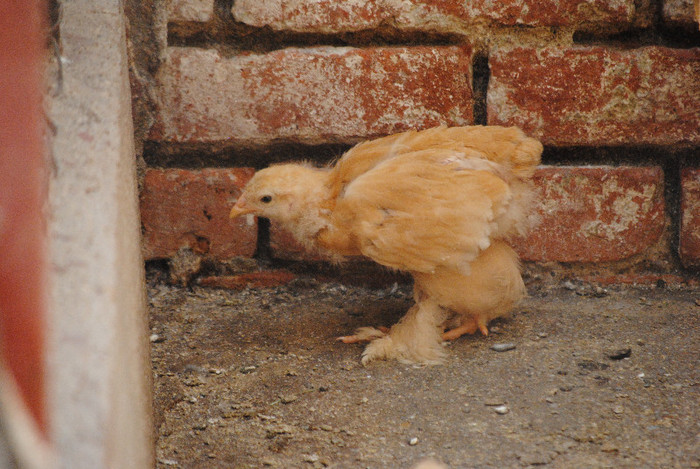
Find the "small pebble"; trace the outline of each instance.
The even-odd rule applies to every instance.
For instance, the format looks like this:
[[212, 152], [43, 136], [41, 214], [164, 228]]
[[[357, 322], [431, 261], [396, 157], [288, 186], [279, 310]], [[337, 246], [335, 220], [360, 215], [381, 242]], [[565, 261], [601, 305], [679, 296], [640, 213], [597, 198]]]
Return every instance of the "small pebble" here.
[[503, 352], [512, 350], [516, 348], [516, 345], [513, 343], [497, 343], [499, 344], [495, 344], [490, 347], [491, 349], [497, 352]]
[[280, 402], [284, 404], [288, 404], [293, 402], [297, 400], [299, 398], [295, 395], [281, 395], [280, 398]]
[[166, 340], [165, 339], [165, 338], [155, 333], [150, 335], [149, 339], [151, 343], [160, 343]]
[[621, 406], [615, 406], [613, 409], [613, 413], [615, 413], [617, 415], [623, 414], [624, 412], [624, 408]]
[[630, 356], [631, 354], [631, 348], [627, 347], [628, 348], [622, 348], [611, 351], [607, 353], [606, 354], [609, 359], [614, 360], [621, 360]]
[[416, 437], [412, 437], [408, 442], [409, 445], [412, 446], [416, 446], [418, 443], [418, 438]]
[[309, 462], [311, 463], [318, 462], [319, 460], [319, 456], [315, 454], [310, 454], [312, 455], [304, 455], [303, 458], [305, 462]]
[[503, 405], [495, 407], [493, 409], [496, 413], [500, 415], [504, 415], [508, 413], [509, 412], [509, 408], [507, 406]]

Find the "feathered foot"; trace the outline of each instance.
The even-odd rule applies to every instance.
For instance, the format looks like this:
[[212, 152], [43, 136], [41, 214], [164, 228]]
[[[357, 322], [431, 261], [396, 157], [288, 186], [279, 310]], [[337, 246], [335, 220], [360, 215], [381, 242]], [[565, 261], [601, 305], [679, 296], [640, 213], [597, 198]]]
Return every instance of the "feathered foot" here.
[[397, 359], [402, 362], [425, 364], [437, 364], [441, 363], [444, 353], [441, 345], [442, 341], [440, 336], [441, 330], [440, 325], [444, 320], [445, 313], [439, 305], [430, 301], [425, 301], [413, 306], [402, 319], [389, 330], [387, 334], [371, 341], [362, 354], [362, 364], [366, 365], [375, 360], [388, 359]]

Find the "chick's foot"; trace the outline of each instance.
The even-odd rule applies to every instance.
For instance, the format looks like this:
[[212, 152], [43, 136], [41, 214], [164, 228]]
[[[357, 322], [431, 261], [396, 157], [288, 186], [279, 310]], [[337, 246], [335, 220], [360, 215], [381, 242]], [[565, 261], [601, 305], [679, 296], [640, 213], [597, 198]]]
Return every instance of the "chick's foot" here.
[[422, 301], [411, 308], [402, 319], [389, 330], [384, 336], [371, 341], [362, 354], [362, 364], [366, 365], [374, 360], [395, 359], [407, 363], [431, 365], [441, 363], [444, 356], [440, 334], [442, 330], [440, 326], [444, 321], [445, 312], [438, 304], [431, 301]]

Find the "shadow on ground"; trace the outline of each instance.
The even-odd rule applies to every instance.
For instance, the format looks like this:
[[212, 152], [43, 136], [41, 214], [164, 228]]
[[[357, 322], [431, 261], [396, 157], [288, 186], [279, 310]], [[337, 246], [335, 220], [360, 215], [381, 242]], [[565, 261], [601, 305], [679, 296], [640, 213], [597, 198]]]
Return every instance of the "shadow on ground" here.
[[[316, 468], [407, 468], [429, 456], [453, 468], [561, 467], [566, 468], [700, 468], [700, 311], [698, 291], [565, 288], [542, 292], [524, 302], [511, 317], [492, 324], [490, 337], [466, 336], [449, 345], [447, 359], [443, 366], [418, 367], [387, 361], [364, 367], [359, 364], [362, 345], [344, 345], [333, 339], [364, 325], [391, 325], [410, 305], [407, 287], [373, 290], [307, 281], [280, 288], [237, 292], [202, 288], [186, 289], [169, 286], [152, 279], [149, 283], [158, 468]], [[492, 345], [511, 343], [515, 348], [501, 353], [491, 349]]]

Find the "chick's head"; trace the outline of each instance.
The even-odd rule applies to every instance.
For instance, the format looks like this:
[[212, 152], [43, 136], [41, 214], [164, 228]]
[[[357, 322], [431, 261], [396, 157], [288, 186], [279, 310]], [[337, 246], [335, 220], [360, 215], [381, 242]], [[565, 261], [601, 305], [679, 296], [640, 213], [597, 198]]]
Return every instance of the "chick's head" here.
[[296, 164], [285, 164], [270, 167], [257, 172], [244, 188], [243, 192], [231, 210], [230, 217], [235, 218], [242, 215], [250, 214], [275, 220], [282, 221], [296, 217], [310, 201], [314, 193], [321, 184], [319, 177], [323, 170]]

